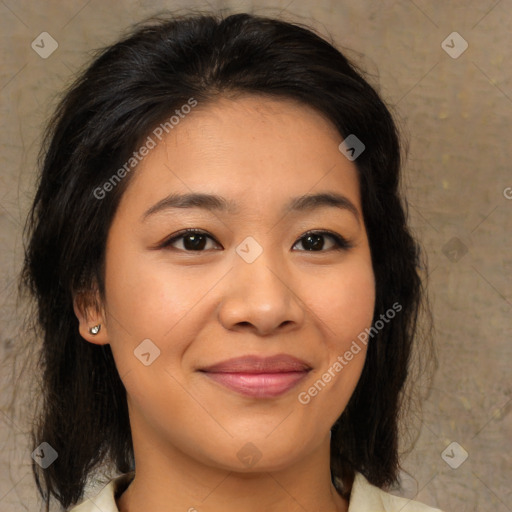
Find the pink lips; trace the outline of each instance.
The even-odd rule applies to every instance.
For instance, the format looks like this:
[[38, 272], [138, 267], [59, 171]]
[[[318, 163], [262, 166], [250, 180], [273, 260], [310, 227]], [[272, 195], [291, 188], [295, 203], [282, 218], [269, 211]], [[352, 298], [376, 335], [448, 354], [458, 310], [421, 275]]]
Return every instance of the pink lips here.
[[230, 359], [200, 370], [208, 377], [230, 389], [247, 396], [262, 398], [268, 398], [278, 396], [286, 392], [292, 388], [308, 374], [311, 368], [308, 364], [301, 360], [285, 354], [270, 357], [248, 356]]

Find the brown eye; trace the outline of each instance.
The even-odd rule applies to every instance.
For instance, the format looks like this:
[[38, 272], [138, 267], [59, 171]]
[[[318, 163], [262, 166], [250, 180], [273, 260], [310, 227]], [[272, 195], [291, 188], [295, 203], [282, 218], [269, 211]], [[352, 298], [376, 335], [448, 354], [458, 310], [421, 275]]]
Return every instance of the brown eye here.
[[[302, 236], [296, 243], [294, 247], [301, 242], [304, 251], [313, 252], [327, 252], [331, 250], [345, 250], [351, 248], [352, 244], [340, 235], [327, 231], [310, 231]], [[204, 231], [197, 229], [186, 229], [174, 235], [162, 244], [160, 248], [171, 248], [188, 252], [203, 252], [212, 248], [207, 246], [208, 240], [213, 241], [215, 245], [219, 246], [215, 239]], [[331, 239], [331, 246], [325, 249], [325, 238]], [[179, 242], [183, 243], [181, 247], [174, 247]]]
[[328, 231], [312, 231], [305, 234], [297, 243], [302, 243], [302, 245], [305, 249], [305, 251], [318, 252], [327, 252], [323, 251], [325, 244], [324, 239], [327, 237], [334, 241], [334, 247], [327, 248], [327, 250], [338, 250], [347, 249], [353, 246], [346, 239], [339, 235]]
[[[175, 235], [171, 238], [167, 240], [162, 244], [161, 248], [168, 248], [170, 247], [189, 252], [194, 251], [203, 252], [208, 241], [211, 240], [216, 243], [216, 241], [204, 231], [193, 229], [187, 229]], [[178, 241], [182, 241], [182, 247], [173, 247]]]

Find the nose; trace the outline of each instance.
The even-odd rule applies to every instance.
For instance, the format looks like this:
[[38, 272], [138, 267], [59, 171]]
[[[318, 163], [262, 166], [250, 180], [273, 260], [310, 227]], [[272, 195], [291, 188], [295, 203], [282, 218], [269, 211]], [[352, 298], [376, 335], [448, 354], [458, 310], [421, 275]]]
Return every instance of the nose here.
[[300, 283], [294, 282], [290, 269], [286, 269], [285, 263], [272, 255], [270, 250], [265, 250], [253, 263], [248, 263], [235, 254], [234, 267], [229, 274], [224, 286], [223, 296], [219, 310], [219, 320], [226, 329], [238, 331], [249, 330], [260, 336], [265, 336], [277, 332], [287, 332], [297, 329], [302, 325], [305, 315], [305, 305], [300, 294]]

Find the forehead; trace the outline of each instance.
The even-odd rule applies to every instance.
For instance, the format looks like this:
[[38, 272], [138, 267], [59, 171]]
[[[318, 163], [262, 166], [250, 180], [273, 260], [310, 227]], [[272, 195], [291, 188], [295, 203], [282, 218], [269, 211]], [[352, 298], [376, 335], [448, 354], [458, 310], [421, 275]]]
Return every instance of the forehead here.
[[144, 205], [155, 202], [171, 192], [189, 193], [204, 192], [221, 195], [237, 202], [240, 211], [258, 205], [262, 208], [271, 209], [288, 202], [289, 198], [319, 191], [333, 191], [347, 196], [360, 208], [359, 188], [356, 166], [338, 150], [342, 137], [330, 121], [312, 108], [293, 100], [272, 98], [261, 96], [244, 96], [233, 99], [222, 98], [204, 105], [198, 104], [190, 114], [184, 115], [176, 125], [167, 128], [160, 140], [153, 133], [149, 135], [155, 143], [153, 147], [138, 165], [122, 201]]

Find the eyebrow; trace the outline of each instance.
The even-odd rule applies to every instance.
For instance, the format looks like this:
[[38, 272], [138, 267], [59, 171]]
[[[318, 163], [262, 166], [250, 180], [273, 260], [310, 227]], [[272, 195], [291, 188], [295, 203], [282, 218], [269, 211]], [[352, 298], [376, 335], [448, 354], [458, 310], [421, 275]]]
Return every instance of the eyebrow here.
[[[175, 209], [198, 208], [210, 211], [224, 212], [233, 215], [240, 213], [240, 209], [236, 202], [214, 194], [196, 193], [190, 193], [184, 194], [172, 193], [149, 208], [142, 216], [141, 220], [144, 221], [149, 217], [155, 214], [171, 209]], [[293, 198], [283, 207], [283, 211], [298, 212], [317, 210], [321, 208], [330, 207], [341, 209], [351, 212], [359, 223], [360, 221], [358, 209], [346, 196], [332, 192], [324, 192], [320, 193], [300, 196]]]

